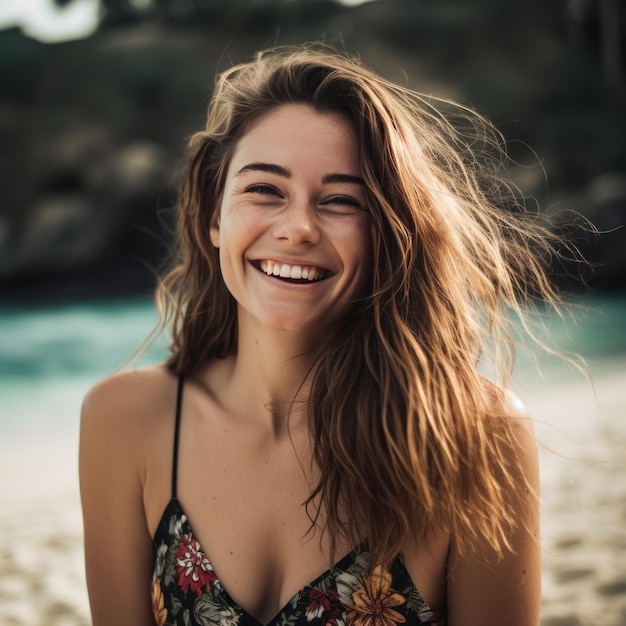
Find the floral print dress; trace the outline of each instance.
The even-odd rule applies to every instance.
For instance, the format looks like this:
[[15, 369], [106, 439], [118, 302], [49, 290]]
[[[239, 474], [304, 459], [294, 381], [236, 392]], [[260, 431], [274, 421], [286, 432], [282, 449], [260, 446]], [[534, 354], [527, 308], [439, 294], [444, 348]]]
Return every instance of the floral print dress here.
[[[367, 551], [352, 552], [297, 593], [267, 626], [396, 626], [403, 624], [410, 626], [444, 626], [444, 620], [427, 605], [412, 582], [401, 558], [397, 558], [390, 570], [377, 567], [368, 573], [369, 555]], [[261, 626], [260, 622], [233, 601], [217, 577], [208, 559], [195, 537], [178, 499], [172, 498], [165, 511], [154, 537], [155, 559], [152, 586], [152, 604], [156, 626]]]

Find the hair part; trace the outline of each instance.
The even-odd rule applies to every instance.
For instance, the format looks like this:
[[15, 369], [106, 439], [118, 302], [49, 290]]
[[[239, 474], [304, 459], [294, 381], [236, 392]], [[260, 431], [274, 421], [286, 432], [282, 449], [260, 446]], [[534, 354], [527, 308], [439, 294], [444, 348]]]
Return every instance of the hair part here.
[[[462, 550], [485, 538], [502, 553], [515, 523], [506, 491], [526, 488], [511, 452], [514, 436], [502, 392], [512, 369], [513, 344], [510, 311], [524, 320], [523, 303], [539, 298], [556, 307], [561, 302], [539, 259], [554, 250], [554, 237], [527, 214], [515, 189], [500, 175], [506, 158], [501, 136], [488, 121], [465, 107], [421, 95], [390, 82], [365, 68], [359, 60], [324, 46], [272, 49], [219, 75], [208, 112], [206, 128], [191, 138], [179, 200], [179, 258], [159, 286], [158, 299], [164, 320], [172, 325], [170, 368], [174, 373], [194, 374], [209, 360], [235, 353], [237, 340], [236, 304], [221, 279], [218, 254], [209, 240], [209, 222], [218, 205], [229, 161], [237, 142], [262, 115], [283, 104], [303, 103], [320, 110], [346, 113], [357, 131], [372, 223], [373, 271], [370, 289], [336, 337], [323, 348], [311, 373], [309, 414], [314, 460], [320, 477], [307, 503], [312, 522], [329, 532], [333, 551], [340, 536], [357, 545], [367, 536], [373, 564], [391, 561], [409, 541], [436, 527], [451, 532]], [[499, 374], [497, 385], [488, 383], [476, 368], [486, 345], [496, 346], [494, 358]]]

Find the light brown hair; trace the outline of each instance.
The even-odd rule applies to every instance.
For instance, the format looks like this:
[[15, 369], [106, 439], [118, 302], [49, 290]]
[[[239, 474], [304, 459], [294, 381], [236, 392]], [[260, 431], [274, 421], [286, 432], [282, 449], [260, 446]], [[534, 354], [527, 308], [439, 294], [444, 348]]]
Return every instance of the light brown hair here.
[[[551, 251], [549, 234], [525, 216], [518, 194], [500, 175], [503, 153], [499, 134], [485, 119], [462, 107], [426, 97], [385, 80], [348, 55], [318, 46], [269, 50], [220, 74], [209, 108], [206, 128], [190, 139], [186, 173], [179, 196], [179, 259], [160, 284], [158, 298], [173, 335], [169, 368], [177, 374], [197, 372], [207, 361], [234, 353], [237, 341], [237, 308], [221, 277], [217, 252], [209, 241], [209, 229], [235, 143], [260, 115], [284, 103], [305, 103], [321, 111], [341, 111], [354, 123], [360, 143], [362, 173], [367, 189], [374, 257], [371, 284], [364, 300], [356, 304], [342, 330], [323, 348], [313, 370], [309, 403], [310, 430], [320, 479], [307, 503], [313, 522], [330, 532], [331, 541], [345, 535], [355, 546], [366, 535], [374, 563], [389, 562], [408, 541], [436, 526], [451, 532], [461, 548], [471, 547], [477, 538], [485, 538], [502, 552], [514, 523], [506, 490], [526, 489], [510, 453], [513, 435], [501, 391], [511, 367], [510, 310], [522, 315], [523, 301], [539, 297], [555, 305], [559, 300], [538, 259]], [[501, 375], [498, 385], [487, 383], [476, 367], [487, 344], [493, 346]]]

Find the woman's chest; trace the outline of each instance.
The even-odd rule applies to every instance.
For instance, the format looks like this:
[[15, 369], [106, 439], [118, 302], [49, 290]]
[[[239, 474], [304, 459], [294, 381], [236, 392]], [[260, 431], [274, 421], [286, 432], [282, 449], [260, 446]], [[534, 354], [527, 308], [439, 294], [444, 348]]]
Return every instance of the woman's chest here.
[[[220, 432], [208, 432], [188, 427], [186, 432], [181, 432], [177, 465], [176, 494], [189, 525], [193, 530], [193, 542], [188, 545], [189, 552], [198, 551], [210, 562], [211, 568], [234, 599], [254, 615], [269, 619], [298, 591], [331, 565], [329, 537], [313, 524], [316, 513], [315, 506], [305, 504], [312, 490], [315, 477], [306, 448], [296, 440], [271, 443], [238, 431], [232, 427]], [[151, 506], [151, 529], [157, 528], [159, 507]], [[342, 556], [355, 546], [339, 541], [337, 556]], [[161, 514], [167, 500], [159, 506]]]

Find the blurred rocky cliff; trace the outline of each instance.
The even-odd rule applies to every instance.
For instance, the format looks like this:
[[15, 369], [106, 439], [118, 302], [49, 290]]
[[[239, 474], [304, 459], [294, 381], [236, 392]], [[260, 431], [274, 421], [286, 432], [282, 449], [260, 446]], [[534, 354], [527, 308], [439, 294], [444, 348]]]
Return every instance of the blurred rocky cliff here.
[[371, 67], [420, 91], [459, 100], [493, 119], [510, 142], [510, 153], [517, 163], [510, 172], [527, 194], [535, 196], [544, 210], [574, 209], [590, 219], [605, 234], [576, 241], [596, 268], [585, 276], [594, 286], [626, 287], [626, 89], [624, 82], [624, 10], [608, 22], [592, 2], [554, 3], [508, 0], [378, 0], [350, 8], [328, 0], [198, 0], [186, 2], [156, 0], [143, 11], [132, 9], [133, 2], [102, 2], [107, 11], [97, 34], [85, 40], [49, 45], [25, 37], [16, 29], [0, 31], [0, 288], [3, 299], [57, 298], [148, 293], [163, 262], [172, 231], [176, 173], [187, 135], [200, 128], [216, 72], [266, 46], [321, 39], [344, 42], [346, 49], [359, 53]]

